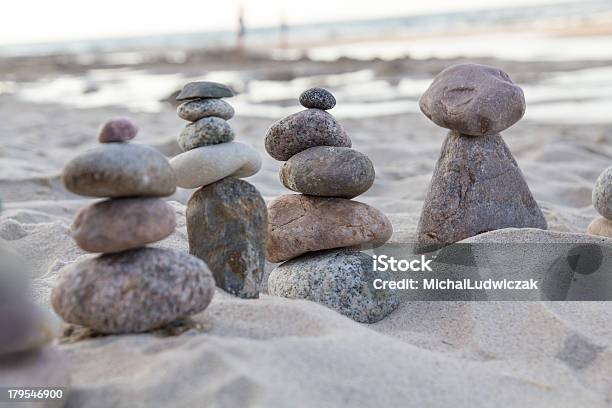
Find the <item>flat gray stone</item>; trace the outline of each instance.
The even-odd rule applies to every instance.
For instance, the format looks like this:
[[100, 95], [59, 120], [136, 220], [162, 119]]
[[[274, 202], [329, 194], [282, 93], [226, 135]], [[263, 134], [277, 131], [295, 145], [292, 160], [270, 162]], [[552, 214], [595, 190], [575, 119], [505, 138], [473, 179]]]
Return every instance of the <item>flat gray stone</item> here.
[[0, 300], [0, 356], [11, 353], [33, 350], [40, 348], [51, 342], [54, 338], [60, 334], [60, 327], [58, 319], [47, 311], [25, 299], [3, 299]]
[[328, 110], [333, 108], [336, 104], [336, 100], [331, 92], [323, 88], [310, 88], [302, 93], [299, 98], [300, 104], [306, 108], [315, 108], [324, 110]]
[[307, 254], [291, 260], [282, 264], [272, 271], [268, 280], [268, 291], [270, 295], [314, 301], [334, 310], [360, 323], [373, 323], [379, 321], [392, 312], [399, 304], [399, 296], [395, 291], [387, 290], [375, 290], [373, 286], [373, 279], [392, 280], [392, 275], [387, 272], [373, 272], [371, 256], [357, 251], [343, 250], [332, 250]]
[[534, 228], [547, 229], [547, 223], [524, 178], [510, 151], [499, 134], [484, 138], [478, 138], [463, 136], [456, 132], [449, 132], [437, 163], [423, 207], [417, 231], [417, 247], [419, 251], [432, 250], [485, 232], [506, 228]]
[[214, 294], [214, 280], [211, 272], [203, 261], [193, 256], [175, 250], [156, 248], [142, 248], [114, 254], [103, 255], [69, 265], [60, 271], [57, 283], [51, 294], [51, 302], [54, 309], [66, 322], [85, 326], [102, 333], [121, 333], [144, 332], [154, 329], [178, 319], [202, 312], [211, 301]]
[[598, 212], [604, 217], [608, 219], [612, 219], [612, 165], [602, 172], [596, 181], [592, 193], [592, 197], [593, 205]]
[[234, 139], [234, 132], [230, 125], [223, 119], [216, 117], [206, 117], [186, 126], [178, 137], [178, 143], [183, 152], [204, 146], [230, 142]]
[[195, 122], [205, 117], [218, 117], [227, 120], [231, 119], [235, 113], [234, 108], [228, 103], [220, 99], [197, 99], [195, 100], [190, 100], [181, 104], [177, 109], [178, 116], [188, 121]]
[[162, 240], [171, 234], [176, 227], [175, 212], [162, 198], [124, 198], [107, 200], [89, 205], [81, 209], [76, 216], [72, 225], [72, 236], [79, 247], [86, 251], [96, 253], [113, 253], [138, 248]]
[[348, 198], [353, 198], [365, 192], [372, 186], [375, 176], [375, 171], [372, 163], [366, 155], [350, 148], [342, 147], [317, 146], [305, 150], [293, 156], [280, 167], [280, 179], [284, 186], [294, 191], [309, 195]]
[[207, 81], [201, 81], [197, 82], [193, 82], [186, 84], [176, 98], [177, 101], [205, 98], [216, 98], [233, 97], [234, 93], [231, 88], [223, 84]]
[[472, 136], [494, 135], [508, 128], [521, 119], [525, 112], [526, 105], [522, 89], [513, 83], [509, 76], [502, 70], [484, 65], [472, 64], [460, 64], [449, 67], [436, 76], [433, 82], [420, 99], [419, 104], [422, 111], [426, 116], [439, 126]]
[[217, 286], [232, 294], [245, 298], [258, 298], [265, 265], [265, 248], [267, 228], [267, 211], [265, 202], [255, 187], [245, 181], [229, 177], [197, 190], [188, 201], [186, 216], [190, 253], [206, 261], [213, 273]]
[[98, 197], [169, 196], [175, 192], [176, 186], [176, 177], [166, 158], [154, 148], [149, 146], [129, 143], [111, 143], [101, 145], [76, 157], [66, 164], [62, 173], [62, 180], [66, 189], [78, 195]]
[[317, 146], [328, 146], [351, 147], [352, 144], [349, 136], [340, 123], [334, 119], [332, 115], [320, 109], [309, 109], [293, 114], [274, 123], [268, 131], [265, 140], [265, 147], [270, 156], [280, 161], [286, 161], [294, 155], [309, 148]]

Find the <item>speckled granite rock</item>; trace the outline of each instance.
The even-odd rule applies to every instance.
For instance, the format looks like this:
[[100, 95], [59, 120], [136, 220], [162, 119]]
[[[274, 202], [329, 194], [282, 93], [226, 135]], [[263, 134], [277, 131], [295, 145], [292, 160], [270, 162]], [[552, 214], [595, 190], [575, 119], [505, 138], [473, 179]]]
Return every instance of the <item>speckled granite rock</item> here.
[[118, 333], [141, 332], [151, 330], [180, 318], [201, 312], [208, 306], [214, 294], [214, 279], [206, 264], [201, 260], [185, 253], [169, 249], [149, 248], [143, 248], [119, 253], [100, 256], [69, 265], [60, 272], [57, 284], [51, 295], [51, 302], [54, 309], [66, 322], [82, 325], [103, 333]]
[[265, 202], [255, 187], [245, 181], [229, 177], [197, 190], [188, 201], [186, 214], [190, 253], [206, 261], [214, 275], [217, 286], [232, 294], [245, 298], [257, 298], [265, 265], [265, 247], [267, 228], [267, 212]]
[[60, 408], [64, 406], [69, 397], [71, 382], [71, 367], [67, 357], [55, 347], [48, 347], [27, 353], [15, 353], [0, 357], [0, 387], [13, 387], [18, 386], [25, 389], [35, 389], [39, 387], [53, 389], [62, 388], [63, 396], [59, 399], [49, 399], [28, 403], [6, 403], [8, 407]]
[[233, 140], [235, 135], [233, 130], [225, 120], [217, 117], [204, 117], [196, 122], [188, 125], [182, 131], [177, 140], [180, 147], [183, 151], [187, 151], [199, 147], [203, 146], [229, 142]]
[[484, 138], [465, 137], [455, 132], [450, 132], [445, 141], [431, 181], [429, 190], [424, 203], [417, 231], [417, 250], [422, 251], [438, 248], [484, 232], [510, 227], [547, 229], [547, 223], [537, 203], [534, 199], [515, 160], [499, 134]]
[[351, 141], [347, 133], [339, 122], [334, 119], [332, 115], [320, 109], [309, 109], [293, 114], [274, 123], [268, 131], [265, 140], [265, 147], [270, 156], [281, 161], [285, 161], [294, 155], [306, 149], [316, 146], [328, 146], [351, 147]]
[[98, 141], [101, 143], [122, 142], [126, 142], [134, 138], [138, 132], [138, 127], [128, 118], [122, 117], [118, 117], [105, 122], [100, 128], [98, 134]]
[[392, 280], [392, 275], [387, 272], [373, 272], [371, 256], [357, 251], [343, 250], [332, 250], [307, 254], [291, 260], [280, 265], [269, 275], [268, 286], [269, 294], [295, 299], [304, 299], [316, 302], [335, 310], [344, 315], [360, 323], [373, 323], [382, 319], [393, 311], [399, 304], [399, 296], [395, 291], [387, 290], [375, 290], [372, 283], [374, 279], [379, 278], [386, 280]]
[[511, 126], [521, 119], [525, 112], [526, 105], [522, 89], [513, 83], [505, 72], [497, 68], [475, 64], [458, 64], [444, 70], [435, 77], [433, 82], [420, 99], [419, 104], [422, 111], [426, 116], [439, 126], [460, 132], [467, 135], [479, 136], [496, 134]]
[[261, 158], [259, 154], [254, 148], [247, 144], [239, 142], [231, 142], [214, 145], [204, 146], [182, 153], [169, 161], [176, 174], [178, 186], [185, 188], [196, 188], [210, 184], [228, 176], [239, 177], [248, 177], [257, 173], [261, 167]]
[[332, 109], [336, 104], [336, 100], [331, 92], [323, 88], [310, 88], [302, 93], [299, 98], [300, 104], [306, 108], [314, 108], [318, 109], [327, 110]]
[[176, 98], [177, 101], [206, 98], [221, 98], [234, 96], [234, 92], [227, 86], [223, 84], [209, 81], [201, 81], [197, 82], [193, 82], [186, 84]]
[[612, 166], [603, 171], [598, 178], [593, 189], [592, 196], [593, 205], [602, 216], [608, 219], [612, 219]]
[[392, 225], [385, 215], [378, 210], [363, 203], [340, 198], [327, 198], [299, 195], [283, 195], [272, 201], [268, 206], [269, 223], [268, 228], [268, 238], [266, 250], [266, 258], [271, 262], [282, 262], [308, 252], [342, 247], [369, 248], [380, 246], [390, 239], [393, 231]]
[[190, 100], [181, 104], [177, 109], [178, 116], [188, 121], [195, 122], [205, 117], [216, 117], [228, 120], [234, 116], [235, 112], [233, 107], [228, 103], [220, 99], [197, 99], [195, 100]]
[[95, 203], [82, 208], [77, 214], [72, 225], [72, 235], [78, 246], [82, 249], [89, 252], [110, 253], [141, 247], [149, 243], [153, 243], [163, 239], [171, 234], [176, 227], [175, 212], [162, 198], [124, 198], [122, 199], [113, 199]]
[[365, 192], [372, 186], [375, 176], [375, 171], [372, 163], [366, 155], [350, 148], [340, 147], [317, 146], [305, 150], [291, 157], [280, 169], [280, 179], [284, 186], [294, 191], [310, 195], [347, 198], [353, 198]]
[[587, 233], [593, 235], [602, 236], [612, 238], [612, 221], [605, 218], [597, 218], [591, 222], [587, 229]]
[[65, 188], [77, 195], [96, 197], [167, 196], [173, 194], [176, 188], [176, 179], [174, 173], [167, 160], [161, 153], [152, 147], [144, 145], [117, 143], [110, 143], [101, 145], [76, 157], [66, 164], [63, 170], [62, 178]]

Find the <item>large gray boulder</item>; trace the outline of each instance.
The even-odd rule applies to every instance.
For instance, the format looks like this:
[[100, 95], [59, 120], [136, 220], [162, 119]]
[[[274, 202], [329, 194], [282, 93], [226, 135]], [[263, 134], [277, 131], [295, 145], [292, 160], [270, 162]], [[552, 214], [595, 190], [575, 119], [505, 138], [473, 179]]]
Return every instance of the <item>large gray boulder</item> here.
[[435, 249], [486, 232], [509, 227], [547, 229], [547, 223], [524, 178], [512, 154], [500, 135], [494, 135], [485, 138], [469, 137], [450, 131], [445, 141], [432, 178], [428, 193], [425, 200], [417, 232], [417, 250], [421, 252]]
[[232, 294], [245, 298], [257, 298], [265, 266], [265, 248], [267, 229], [267, 211], [265, 202], [256, 188], [247, 182], [229, 177], [197, 190], [188, 201], [186, 216], [190, 253], [206, 261], [214, 276], [217, 286]]

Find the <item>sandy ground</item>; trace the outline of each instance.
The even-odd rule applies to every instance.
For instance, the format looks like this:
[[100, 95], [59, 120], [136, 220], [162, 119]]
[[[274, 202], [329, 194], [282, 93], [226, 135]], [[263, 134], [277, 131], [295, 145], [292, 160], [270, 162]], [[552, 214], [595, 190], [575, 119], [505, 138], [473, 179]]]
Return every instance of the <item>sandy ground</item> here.
[[[68, 405], [72, 407], [218, 406], [366, 407], [433, 406], [611, 406], [612, 397], [612, 304], [605, 302], [507, 302], [503, 303], [405, 302], [385, 320], [372, 325], [361, 325], [317, 304], [262, 295], [259, 300], [240, 300], [218, 291], [210, 307], [196, 318], [204, 330], [192, 330], [177, 338], [148, 335], [108, 336], [58, 346], [69, 356], [73, 369], [73, 389]], [[88, 201], [64, 191], [58, 177], [64, 162], [95, 144], [96, 128], [106, 118], [127, 113], [119, 108], [74, 109], [55, 104], [28, 104], [5, 94], [0, 96], [0, 194], [5, 208], [0, 218], [0, 235], [30, 260], [36, 301], [46, 305], [59, 268], [85, 255], [70, 239], [69, 227], [75, 211]], [[565, 233], [583, 233], [596, 214], [591, 205], [591, 188], [598, 174], [612, 163], [612, 125], [546, 125], [524, 121], [503, 133], [548, 221], [551, 230]], [[343, 121], [355, 148], [370, 156], [378, 173], [374, 187], [358, 199], [376, 206], [388, 214], [395, 231], [392, 242], [409, 242], [413, 239], [424, 195], [445, 133], [418, 113]], [[264, 158], [262, 172], [249, 179], [268, 200], [286, 192], [278, 180], [279, 163], [268, 157], [263, 148], [264, 133], [273, 120], [244, 117], [239, 114], [232, 122], [238, 139], [253, 144]], [[183, 125], [170, 107], [161, 113], [129, 115], [142, 127], [138, 142], [152, 144], [171, 157], [178, 152], [174, 139]], [[157, 245], [187, 251], [184, 204], [190, 192], [181, 190], [171, 198], [179, 223], [175, 234]], [[510, 230], [491, 236], [492, 240], [519, 239], [529, 232]], [[553, 238], [537, 235], [543, 242]]]

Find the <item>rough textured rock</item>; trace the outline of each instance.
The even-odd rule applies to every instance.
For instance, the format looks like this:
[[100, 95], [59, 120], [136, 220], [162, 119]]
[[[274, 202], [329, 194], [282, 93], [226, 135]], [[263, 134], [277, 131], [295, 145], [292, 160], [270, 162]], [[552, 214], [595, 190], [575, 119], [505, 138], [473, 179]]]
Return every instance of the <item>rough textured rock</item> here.
[[267, 212], [265, 202], [255, 187], [244, 181], [229, 177], [197, 190], [188, 201], [186, 214], [190, 253], [204, 260], [213, 273], [217, 286], [232, 294], [245, 298], [257, 298], [265, 266], [265, 247], [267, 228]]
[[140, 247], [163, 239], [171, 234], [176, 227], [175, 212], [162, 198], [125, 198], [123, 199], [113, 199], [95, 203], [82, 208], [76, 216], [72, 226], [72, 235], [78, 246], [84, 250], [89, 252], [112, 253]]
[[176, 98], [177, 101], [206, 98], [217, 98], [230, 97], [234, 96], [234, 92], [226, 85], [214, 82], [206, 81], [200, 81], [198, 82], [193, 82], [186, 84]]
[[375, 176], [375, 171], [372, 163], [366, 155], [350, 148], [340, 147], [316, 146], [305, 150], [291, 157], [280, 169], [280, 179], [284, 186], [294, 191], [310, 195], [334, 197], [353, 198], [365, 192], [372, 186]]
[[282, 262], [308, 252], [342, 247], [363, 248], [370, 248], [382, 245], [391, 237], [393, 230], [390, 222], [385, 215], [378, 210], [363, 203], [340, 198], [327, 198], [299, 195], [283, 195], [272, 201], [268, 207], [269, 222], [266, 256], [270, 262]]
[[234, 116], [235, 112], [232, 106], [223, 100], [219, 99], [195, 99], [197, 100], [192, 100], [182, 103], [177, 109], [178, 116], [188, 121], [195, 122], [205, 117], [216, 117], [228, 120]]
[[612, 219], [612, 165], [602, 172], [598, 178], [593, 189], [592, 196], [593, 205], [598, 212], [604, 217], [608, 219]]
[[82, 325], [103, 333], [117, 333], [140, 332], [151, 330], [180, 318], [201, 312], [208, 306], [214, 294], [214, 279], [206, 264], [201, 260], [185, 253], [169, 249], [151, 248], [143, 248], [115, 254], [104, 255], [68, 265], [60, 273], [57, 284], [51, 295], [51, 302], [55, 311], [67, 322]]
[[203, 146], [229, 142], [233, 140], [235, 135], [233, 130], [227, 122], [223, 119], [215, 117], [206, 117], [186, 126], [178, 137], [178, 143], [182, 150], [186, 151]]
[[261, 158], [256, 150], [248, 144], [237, 142], [232, 142], [206, 146], [190, 150], [179, 155], [169, 161], [176, 174], [178, 186], [185, 188], [196, 188], [207, 185], [226, 177], [231, 176], [240, 178], [252, 176], [258, 172], [261, 167]]
[[0, 302], [0, 355], [17, 352], [37, 349], [47, 344], [60, 334], [60, 326], [57, 318], [38, 306], [24, 299], [17, 301], [13, 300], [9, 301], [2, 299]]
[[371, 256], [357, 251], [343, 250], [332, 250], [307, 254], [291, 260], [280, 265], [270, 274], [268, 281], [268, 294], [295, 299], [304, 299], [316, 302], [326, 306], [358, 322], [365, 323], [373, 323], [382, 319], [393, 311], [399, 304], [399, 296], [395, 291], [387, 290], [374, 290], [373, 285], [374, 279], [392, 280], [392, 275], [387, 272], [373, 272]]
[[417, 247], [419, 251], [434, 249], [485, 232], [505, 228], [547, 228], [546, 220], [531, 193], [515, 160], [499, 134], [484, 138], [465, 137], [455, 132], [449, 132], [434, 171], [427, 196], [424, 203], [417, 231]]
[[332, 109], [336, 104], [336, 100], [331, 92], [323, 88], [312, 88], [305, 91], [300, 95], [299, 100], [300, 104], [306, 108], [314, 108], [318, 109], [327, 110]]
[[119, 117], [120, 118], [115, 118], [108, 121], [101, 126], [98, 133], [98, 140], [100, 143], [121, 142], [125, 142], [134, 138], [138, 132], [138, 128], [129, 118]]
[[62, 178], [65, 188], [76, 194], [95, 197], [167, 196], [173, 194], [176, 188], [176, 178], [166, 158], [154, 148], [146, 145], [112, 143], [99, 146], [76, 157], [66, 164], [63, 170]]
[[7, 403], [7, 407], [27, 407], [50, 408], [59, 408], [65, 405], [69, 395], [71, 382], [71, 368], [68, 359], [57, 348], [47, 347], [39, 350], [27, 353], [16, 353], [0, 357], [0, 386], [6, 386], [13, 387], [18, 386], [24, 389], [35, 389], [39, 387], [53, 389], [62, 388], [64, 393], [61, 399], [49, 399], [28, 403]]
[[497, 68], [475, 64], [460, 64], [449, 67], [436, 76], [433, 82], [420, 99], [419, 104], [422, 111], [426, 116], [439, 126], [460, 132], [467, 135], [479, 136], [496, 134], [511, 126], [521, 119], [525, 112], [526, 105], [522, 89], [513, 83], [505, 72]]
[[591, 222], [587, 229], [587, 234], [602, 236], [612, 238], [612, 221], [605, 218], [597, 218]]
[[336, 121], [332, 115], [320, 109], [308, 109], [289, 116], [278, 121], [271, 126], [267, 133], [265, 140], [265, 147], [268, 153], [274, 158], [281, 161], [285, 161], [294, 155], [306, 149], [316, 146], [328, 146], [351, 147], [351, 141], [349, 136], [340, 123]]

